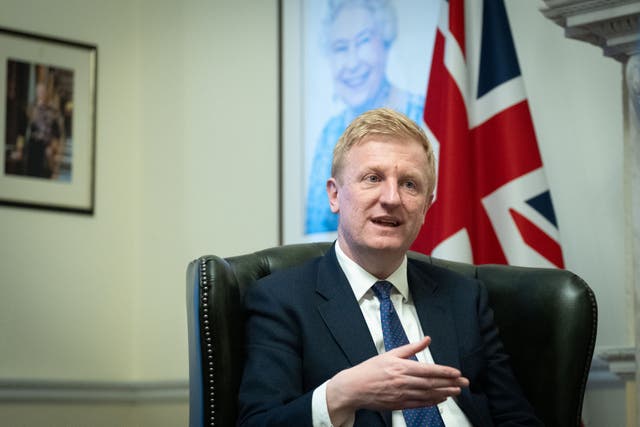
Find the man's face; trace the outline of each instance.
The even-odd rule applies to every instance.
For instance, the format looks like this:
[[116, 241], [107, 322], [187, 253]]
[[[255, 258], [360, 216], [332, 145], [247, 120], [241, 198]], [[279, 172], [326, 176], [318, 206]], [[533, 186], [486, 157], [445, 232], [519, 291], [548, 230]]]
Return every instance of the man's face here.
[[335, 213], [339, 213], [338, 238], [342, 249], [353, 259], [358, 259], [359, 255], [378, 253], [398, 256], [404, 254], [417, 236], [433, 197], [427, 194], [428, 181], [427, 174], [428, 160], [423, 146], [417, 141], [378, 136], [368, 136], [353, 147], [346, 154], [343, 168], [338, 177], [333, 177], [328, 181], [327, 186], [331, 209]]
[[348, 106], [355, 107], [361, 105], [375, 95], [384, 77], [387, 53], [382, 39], [374, 23], [371, 13], [365, 8], [355, 6], [347, 6], [339, 13], [330, 29], [330, 60], [336, 93]]

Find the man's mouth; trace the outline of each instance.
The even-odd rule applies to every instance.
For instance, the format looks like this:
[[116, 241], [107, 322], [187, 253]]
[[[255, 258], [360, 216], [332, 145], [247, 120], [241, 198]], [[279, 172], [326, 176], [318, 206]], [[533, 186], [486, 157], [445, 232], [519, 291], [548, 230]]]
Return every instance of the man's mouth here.
[[396, 227], [400, 225], [399, 221], [392, 218], [375, 218], [371, 221], [376, 224], [387, 227]]

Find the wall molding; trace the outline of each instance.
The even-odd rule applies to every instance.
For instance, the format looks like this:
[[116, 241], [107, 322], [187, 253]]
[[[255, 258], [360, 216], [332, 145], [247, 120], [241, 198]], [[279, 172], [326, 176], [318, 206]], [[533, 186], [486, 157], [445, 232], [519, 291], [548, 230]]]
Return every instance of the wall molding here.
[[594, 364], [604, 364], [607, 371], [616, 376], [623, 381], [631, 381], [635, 379], [636, 371], [636, 362], [635, 347], [611, 347], [609, 348], [602, 348], [597, 351], [597, 355], [594, 359]]
[[624, 387], [626, 382], [635, 379], [635, 349], [632, 347], [612, 347], [597, 349], [593, 358], [587, 384], [587, 388], [620, 387]]
[[188, 380], [170, 381], [152, 381], [148, 382], [88, 381], [3, 379], [0, 382], [0, 402], [16, 402], [35, 401], [58, 402], [72, 402], [77, 403], [81, 402], [126, 403], [142, 403], [176, 401], [188, 402], [189, 388]]
[[564, 28], [566, 37], [587, 42], [602, 48], [605, 55], [623, 63], [630, 54], [638, 53], [638, 44], [640, 40], [640, 4], [635, 0], [544, 0], [545, 4], [541, 11], [545, 16]]

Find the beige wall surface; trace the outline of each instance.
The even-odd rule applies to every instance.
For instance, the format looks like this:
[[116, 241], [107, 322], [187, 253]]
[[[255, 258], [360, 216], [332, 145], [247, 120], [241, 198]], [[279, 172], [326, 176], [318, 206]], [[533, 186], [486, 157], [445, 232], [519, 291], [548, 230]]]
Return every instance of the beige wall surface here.
[[185, 379], [187, 372], [184, 274], [188, 261], [206, 252], [228, 255], [277, 244], [277, 2], [260, 2], [244, 7], [233, 1], [99, 1], [0, 1], [0, 26], [98, 45], [96, 173], [96, 208], [94, 217], [0, 207], [0, 219], [4, 234], [0, 252], [0, 305], [2, 348], [0, 378], [87, 380]]
[[[187, 376], [187, 352], [184, 275], [187, 261], [206, 253], [228, 256], [278, 244], [278, 102], [277, 1], [192, 0], [179, 2], [168, 0], [89, 0], [0, 0], [0, 26], [98, 44], [98, 78], [96, 164], [96, 209], [93, 217], [0, 206], [0, 380], [127, 381], [185, 380]], [[563, 30], [539, 14], [541, 2], [506, 0], [507, 7], [542, 154], [553, 195], [567, 267], [584, 277], [595, 289], [600, 307], [599, 346], [627, 345], [630, 341], [624, 271], [622, 191], [622, 67], [591, 46], [564, 38]]]
[[0, 418], [3, 426], [11, 427], [34, 426], [59, 427], [113, 427], [132, 426], [139, 427], [143, 426], [168, 427], [186, 426], [188, 417], [188, 405], [184, 403], [168, 402], [135, 404], [123, 403], [49, 403], [28, 402], [24, 403], [0, 403]]
[[139, 14], [140, 50], [141, 133], [140, 138], [140, 226], [137, 230], [141, 241], [141, 250], [138, 258], [142, 279], [134, 289], [134, 343], [143, 344], [134, 346], [136, 377], [147, 379], [186, 377], [186, 334], [184, 278], [187, 262], [208, 252], [228, 256], [277, 244], [278, 164], [277, 10], [275, 1], [264, 2], [206, 1], [184, 2], [148, 2], [150, 7]]
[[0, 222], [2, 226], [2, 242], [0, 249], [0, 378], [18, 378], [71, 380], [127, 379], [133, 375], [133, 323], [134, 291], [140, 280], [138, 272], [140, 236], [137, 231], [140, 208], [139, 197], [139, 160], [137, 144], [140, 125], [138, 88], [136, 10], [135, 4], [127, 1], [101, 2], [21, 1], [1, 0], [0, 5], [0, 26], [98, 45], [98, 85], [96, 162], [96, 208], [94, 217], [5, 207], [0, 208]]

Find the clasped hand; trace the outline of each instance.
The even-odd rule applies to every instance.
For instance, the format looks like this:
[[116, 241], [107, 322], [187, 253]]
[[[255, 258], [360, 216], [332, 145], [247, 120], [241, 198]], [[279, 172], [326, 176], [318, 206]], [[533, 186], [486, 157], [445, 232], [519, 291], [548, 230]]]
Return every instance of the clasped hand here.
[[408, 358], [425, 349], [431, 342], [431, 338], [426, 336], [423, 340], [396, 348], [367, 360], [351, 368], [339, 372], [327, 383], [326, 394], [328, 410], [333, 424], [338, 426], [356, 410], [363, 408], [375, 410], [397, 410], [435, 405], [461, 392], [461, 388], [469, 385], [468, 379], [464, 378], [459, 370], [447, 366], [417, 362]]

